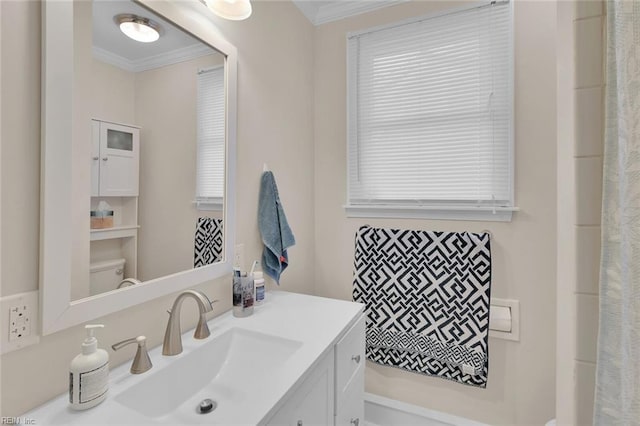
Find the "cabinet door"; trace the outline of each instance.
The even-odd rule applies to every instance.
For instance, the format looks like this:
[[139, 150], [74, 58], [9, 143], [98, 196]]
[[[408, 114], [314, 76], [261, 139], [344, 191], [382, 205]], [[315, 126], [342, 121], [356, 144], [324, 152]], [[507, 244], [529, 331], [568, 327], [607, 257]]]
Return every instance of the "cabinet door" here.
[[335, 425], [340, 426], [355, 426], [364, 425], [364, 385], [365, 363], [365, 318], [363, 314], [352, 328], [348, 331], [336, 345], [336, 357], [335, 361], [336, 381], [335, 402], [336, 414]]
[[297, 403], [293, 411], [292, 418], [294, 426], [306, 426], [317, 425], [322, 426], [332, 424], [332, 408], [330, 404], [331, 392], [331, 380], [330, 373], [327, 369], [321, 376], [316, 379], [312, 386], [303, 392], [304, 397]]
[[139, 129], [127, 126], [112, 123], [100, 122], [100, 157], [99, 190], [100, 196], [138, 196], [139, 166]]
[[280, 426], [325, 426], [333, 424], [333, 388], [334, 384], [333, 355], [333, 350], [329, 355], [324, 357], [323, 359], [310, 375], [295, 392], [293, 396], [287, 402], [268, 423], [269, 425]]
[[[362, 396], [364, 391], [365, 348], [365, 316], [363, 315], [347, 333], [342, 338], [336, 345], [335, 353], [336, 357], [335, 363], [336, 379], [335, 407], [337, 412], [341, 409], [344, 401], [351, 400], [350, 394], [356, 393]], [[363, 404], [362, 400], [359, 404]]]
[[348, 392], [342, 394], [338, 397], [338, 401], [340, 401], [340, 407], [337, 411], [335, 421], [335, 426], [364, 426], [364, 368], [358, 369], [358, 371]]
[[99, 181], [100, 171], [100, 165], [101, 161], [100, 156], [100, 122], [96, 120], [92, 120], [91, 158], [91, 196], [95, 197], [100, 195]]

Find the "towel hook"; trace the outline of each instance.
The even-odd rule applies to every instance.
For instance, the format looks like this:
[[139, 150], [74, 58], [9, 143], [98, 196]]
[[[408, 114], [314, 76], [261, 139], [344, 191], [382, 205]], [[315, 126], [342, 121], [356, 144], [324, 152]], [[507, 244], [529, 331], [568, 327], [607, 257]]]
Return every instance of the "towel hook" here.
[[491, 231], [486, 229], [481, 232], [488, 234], [491, 241], [493, 239], [493, 235]]
[[267, 164], [268, 163], [263, 163], [263, 172], [265, 172], [269, 171]]

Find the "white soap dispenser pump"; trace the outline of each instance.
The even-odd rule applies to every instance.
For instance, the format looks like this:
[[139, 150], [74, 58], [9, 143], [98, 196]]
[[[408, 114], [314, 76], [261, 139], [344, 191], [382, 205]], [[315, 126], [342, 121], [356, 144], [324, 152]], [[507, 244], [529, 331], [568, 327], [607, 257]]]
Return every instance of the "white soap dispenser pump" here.
[[70, 373], [69, 382], [69, 400], [71, 408], [77, 410], [84, 410], [95, 406], [102, 402], [106, 397], [108, 386], [108, 374], [109, 370], [108, 366], [109, 356], [105, 350], [97, 348], [97, 340], [94, 336], [94, 330], [97, 328], [103, 328], [105, 325], [98, 324], [85, 326], [87, 335], [82, 344], [82, 353], [76, 356], [72, 361], [69, 369]]

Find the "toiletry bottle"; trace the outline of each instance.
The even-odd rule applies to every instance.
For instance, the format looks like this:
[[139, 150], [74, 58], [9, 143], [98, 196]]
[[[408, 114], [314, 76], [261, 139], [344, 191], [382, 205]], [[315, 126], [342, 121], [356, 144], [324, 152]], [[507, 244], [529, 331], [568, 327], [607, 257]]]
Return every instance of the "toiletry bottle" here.
[[255, 271], [253, 275], [254, 277], [255, 296], [254, 301], [255, 306], [259, 306], [263, 304], [265, 300], [266, 296], [266, 291], [265, 282], [262, 271]]
[[253, 300], [254, 296], [253, 277], [247, 274], [241, 275], [239, 270], [234, 270], [233, 285], [233, 315], [236, 317], [245, 317], [249, 316], [253, 313], [254, 305]]
[[82, 353], [76, 356], [72, 361], [69, 369], [70, 373], [69, 380], [69, 400], [71, 408], [77, 410], [84, 410], [96, 406], [105, 399], [108, 388], [108, 374], [109, 370], [108, 365], [109, 357], [107, 352], [102, 349], [97, 349], [97, 340], [93, 334], [95, 328], [100, 328], [105, 327], [102, 325], [85, 325], [87, 335], [82, 345]]
[[243, 309], [247, 317], [253, 313], [254, 305], [254, 292], [255, 294], [254, 285], [254, 281], [253, 274], [248, 274], [241, 278], [242, 282], [243, 300]]
[[242, 317], [243, 311], [243, 296], [241, 278], [241, 271], [235, 267], [233, 271], [232, 295], [233, 311], [233, 315], [237, 317]]

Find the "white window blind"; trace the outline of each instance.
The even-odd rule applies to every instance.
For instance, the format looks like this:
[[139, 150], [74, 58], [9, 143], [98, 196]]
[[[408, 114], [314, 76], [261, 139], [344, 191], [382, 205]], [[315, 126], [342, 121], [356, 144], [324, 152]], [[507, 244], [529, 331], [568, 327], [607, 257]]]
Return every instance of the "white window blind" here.
[[225, 164], [225, 101], [224, 78], [224, 66], [203, 70], [199, 70], [197, 77], [197, 165], [196, 202], [199, 208], [205, 209], [217, 205], [221, 205], [224, 194]]
[[513, 208], [512, 143], [512, 81], [513, 77], [511, 5], [501, 2], [419, 19], [383, 28], [349, 35], [348, 40], [348, 208], [353, 207], [407, 206], [429, 210], [492, 210]]

